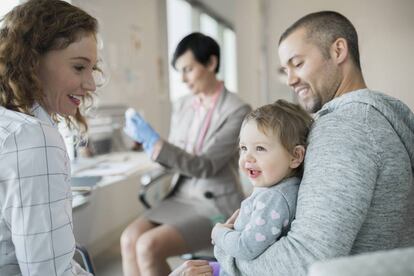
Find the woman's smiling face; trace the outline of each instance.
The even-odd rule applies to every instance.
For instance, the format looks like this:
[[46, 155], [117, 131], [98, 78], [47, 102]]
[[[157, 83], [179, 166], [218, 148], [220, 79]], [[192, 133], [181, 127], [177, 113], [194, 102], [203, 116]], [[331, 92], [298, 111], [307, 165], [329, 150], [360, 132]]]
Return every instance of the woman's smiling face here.
[[64, 49], [52, 50], [48, 52], [40, 58], [39, 75], [39, 79], [45, 95], [45, 109], [50, 114], [55, 113], [61, 115], [74, 116], [83, 99], [88, 93], [97, 90], [93, 76], [97, 61], [97, 43], [94, 34], [89, 34], [74, 42]]

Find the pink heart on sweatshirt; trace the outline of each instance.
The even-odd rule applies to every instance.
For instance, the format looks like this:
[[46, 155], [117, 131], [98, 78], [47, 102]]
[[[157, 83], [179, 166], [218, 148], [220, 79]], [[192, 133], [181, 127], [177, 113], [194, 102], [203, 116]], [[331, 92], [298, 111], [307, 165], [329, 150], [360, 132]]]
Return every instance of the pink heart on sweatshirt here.
[[273, 220], [281, 218], [280, 217], [280, 215], [277, 211], [273, 210], [271, 212], [271, 217]]
[[265, 208], [265, 204], [263, 203], [264, 202], [258, 201], [256, 205], [257, 210], [260, 210]]
[[261, 242], [266, 240], [266, 238], [263, 234], [259, 233], [256, 233], [255, 236], [256, 241]]
[[265, 220], [260, 217], [258, 218], [257, 218], [255, 222], [256, 222], [256, 225], [260, 226], [265, 224], [267, 222]]

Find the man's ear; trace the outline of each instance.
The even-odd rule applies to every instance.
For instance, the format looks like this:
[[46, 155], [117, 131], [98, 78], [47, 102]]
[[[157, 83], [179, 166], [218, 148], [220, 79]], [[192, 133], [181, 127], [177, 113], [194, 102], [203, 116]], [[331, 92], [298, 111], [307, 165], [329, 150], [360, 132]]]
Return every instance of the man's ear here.
[[215, 73], [215, 72], [218, 62], [217, 56], [213, 55], [211, 55], [209, 59], [209, 61], [207, 65], [207, 69], [210, 71]]
[[349, 56], [349, 50], [347, 41], [343, 38], [339, 38], [331, 45], [330, 52], [331, 56], [337, 64], [340, 64], [344, 62]]
[[293, 150], [292, 156], [290, 164], [290, 168], [294, 169], [299, 167], [302, 163], [304, 159], [305, 153], [305, 147], [301, 145], [297, 145], [299, 146], [295, 146], [295, 147]]

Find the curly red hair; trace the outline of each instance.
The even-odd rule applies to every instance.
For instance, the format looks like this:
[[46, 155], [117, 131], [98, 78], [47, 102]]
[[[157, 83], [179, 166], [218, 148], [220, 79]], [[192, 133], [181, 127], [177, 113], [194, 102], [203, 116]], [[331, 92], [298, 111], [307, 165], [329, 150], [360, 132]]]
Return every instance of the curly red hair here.
[[[96, 19], [81, 9], [63, 1], [57, 0], [31, 0], [17, 6], [2, 18], [3, 25], [0, 31], [0, 104], [8, 109], [31, 115], [31, 109], [35, 102], [45, 107], [45, 97], [40, 80], [37, 76], [40, 58], [49, 51], [63, 49], [72, 43], [77, 41], [86, 35], [97, 35], [98, 24]], [[75, 116], [63, 116], [70, 127], [76, 126], [86, 131], [87, 127], [85, 119], [78, 108]], [[52, 114], [54, 119], [58, 120], [58, 114]], [[92, 99], [91, 91], [87, 98]]]

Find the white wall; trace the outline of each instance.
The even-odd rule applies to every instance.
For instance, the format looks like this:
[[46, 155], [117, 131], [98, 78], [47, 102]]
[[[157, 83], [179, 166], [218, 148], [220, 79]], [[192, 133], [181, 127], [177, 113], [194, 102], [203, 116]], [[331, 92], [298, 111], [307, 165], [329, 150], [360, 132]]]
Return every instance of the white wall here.
[[[235, 24], [238, 46], [238, 61], [239, 91], [242, 97], [254, 105], [272, 101], [279, 98], [292, 99], [289, 88], [279, 82], [276, 71], [279, 66], [277, 51], [277, 44], [280, 34], [293, 22], [308, 13], [321, 10], [334, 10], [342, 13], [353, 22], [359, 34], [360, 42], [361, 61], [368, 88], [377, 89], [402, 100], [414, 110], [414, 89], [412, 83], [414, 76], [414, 56], [412, 52], [414, 48], [414, 1], [408, 0], [354, 0], [342, 1], [320, 0], [310, 0], [306, 1], [296, 0], [283, 1], [279, 0], [262, 0], [258, 1], [238, 0], [236, 8]], [[268, 74], [267, 82], [259, 81], [263, 74], [260, 68], [267, 68]], [[257, 94], [260, 99], [255, 99], [251, 94], [264, 89], [269, 91], [267, 95]], [[265, 52], [266, 59], [260, 62], [260, 48]], [[261, 46], [260, 42], [261, 39], [265, 41]]]
[[85, 9], [97, 18], [100, 24], [100, 31], [103, 41], [102, 54], [108, 66], [110, 75], [110, 81], [99, 93], [99, 105], [120, 104], [130, 106], [142, 112], [146, 118], [160, 134], [165, 137], [168, 132], [169, 123], [170, 105], [168, 93], [168, 73], [166, 19], [166, 13], [165, 0], [124, 0], [120, 1], [104, 0], [72, 0], [72, 3]]
[[240, 96], [254, 107], [256, 107], [262, 104], [263, 95], [261, 93], [263, 90], [263, 83], [261, 83], [261, 74], [262, 64], [261, 59], [262, 53], [261, 49], [262, 41], [262, 25], [260, 9], [260, 1], [239, 0], [235, 8], [236, 13], [235, 20], [236, 43], [237, 51], [237, 58], [238, 92]]

